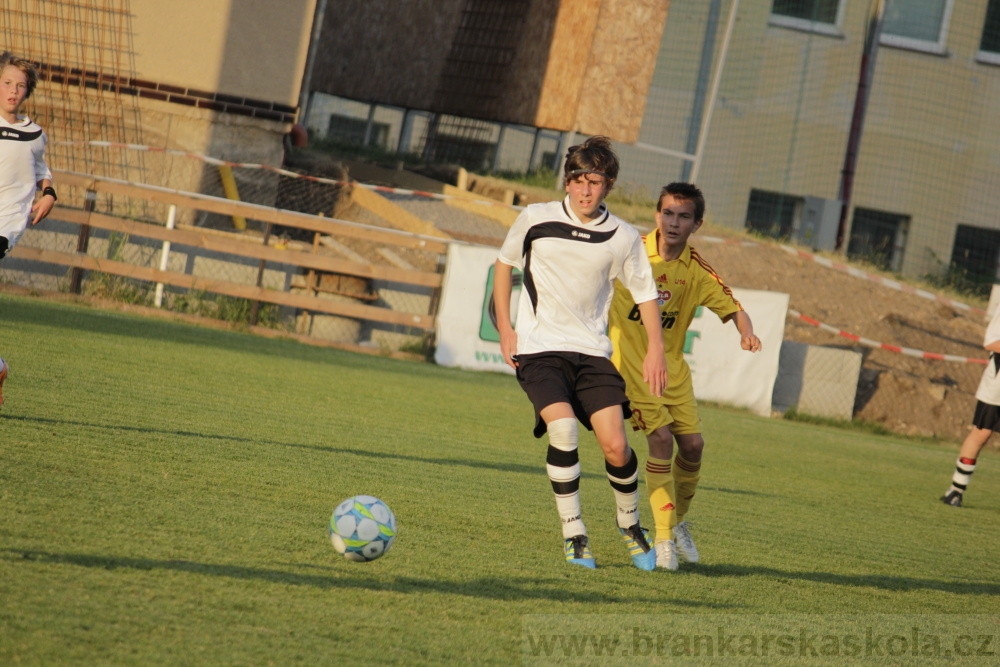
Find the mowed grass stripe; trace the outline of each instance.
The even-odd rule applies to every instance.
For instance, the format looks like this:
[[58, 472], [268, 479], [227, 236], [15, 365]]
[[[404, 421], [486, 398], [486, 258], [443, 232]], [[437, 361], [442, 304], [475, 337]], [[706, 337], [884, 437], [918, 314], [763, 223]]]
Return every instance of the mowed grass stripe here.
[[[613, 500], [597, 445], [588, 433], [581, 438], [583, 508], [599, 568], [593, 572], [564, 565], [555, 506], [544, 470], [545, 441], [530, 437], [531, 407], [512, 378], [329, 350], [75, 306], [0, 295], [0, 353], [12, 364], [0, 420], [0, 662], [4, 664], [330, 664], [368, 658], [394, 664], [509, 663], [519, 660], [525, 614], [562, 614], [999, 613], [1000, 580], [994, 559], [1000, 492], [995, 453], [985, 452], [961, 511], [938, 504], [958, 448], [757, 417], [733, 410], [703, 407], [707, 449], [700, 488], [690, 516], [704, 563], [673, 573], [636, 571], [613, 524]], [[336, 503], [360, 492], [387, 501], [399, 519], [399, 539], [387, 556], [368, 565], [340, 561], [326, 537], [326, 523]], [[644, 460], [642, 435], [632, 433], [633, 444]]]

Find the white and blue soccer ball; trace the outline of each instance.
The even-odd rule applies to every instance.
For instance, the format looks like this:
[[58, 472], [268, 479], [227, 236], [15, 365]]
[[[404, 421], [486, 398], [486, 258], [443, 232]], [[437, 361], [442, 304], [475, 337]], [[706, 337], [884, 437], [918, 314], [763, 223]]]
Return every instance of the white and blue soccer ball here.
[[375, 560], [387, 552], [394, 542], [397, 532], [395, 516], [388, 506], [378, 498], [366, 495], [358, 495], [345, 500], [336, 507], [331, 517], [328, 530], [331, 541], [335, 549], [348, 560], [363, 562]]

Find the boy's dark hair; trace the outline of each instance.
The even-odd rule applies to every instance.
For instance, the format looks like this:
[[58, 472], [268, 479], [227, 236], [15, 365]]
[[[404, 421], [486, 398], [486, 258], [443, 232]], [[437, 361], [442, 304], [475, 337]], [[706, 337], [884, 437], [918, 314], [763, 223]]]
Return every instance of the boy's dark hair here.
[[705, 199], [700, 189], [693, 184], [682, 182], [672, 182], [661, 189], [657, 204], [657, 212], [661, 211], [663, 197], [669, 195], [680, 200], [692, 201], [695, 206], [695, 221], [703, 220], [705, 209]]
[[8, 51], [4, 51], [0, 56], [0, 73], [6, 66], [11, 66], [20, 70], [26, 75], [27, 83], [27, 92], [25, 99], [29, 99], [38, 82], [38, 74], [33, 64], [27, 60], [16, 56]]
[[564, 180], [568, 182], [588, 173], [592, 173], [603, 176], [608, 180], [609, 191], [619, 172], [619, 158], [612, 148], [611, 141], [608, 137], [599, 135], [591, 137], [581, 144], [570, 147], [566, 156], [564, 171]]

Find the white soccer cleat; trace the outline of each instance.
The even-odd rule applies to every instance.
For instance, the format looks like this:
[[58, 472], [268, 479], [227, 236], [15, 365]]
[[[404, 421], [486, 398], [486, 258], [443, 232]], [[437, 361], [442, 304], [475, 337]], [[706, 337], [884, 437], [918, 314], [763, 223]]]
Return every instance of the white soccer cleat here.
[[688, 524], [685, 520], [673, 528], [673, 534], [675, 539], [678, 555], [681, 560], [690, 563], [699, 563], [699, 553], [694, 543], [688, 528]]
[[658, 542], [655, 544], [656, 560], [656, 567], [665, 569], [671, 571], [676, 571], [679, 567], [675, 542], [672, 540]]

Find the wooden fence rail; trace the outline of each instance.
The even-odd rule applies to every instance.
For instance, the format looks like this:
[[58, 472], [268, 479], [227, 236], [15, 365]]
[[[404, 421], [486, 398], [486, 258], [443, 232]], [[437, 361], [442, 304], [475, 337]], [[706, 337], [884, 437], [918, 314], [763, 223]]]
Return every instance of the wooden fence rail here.
[[[66, 266], [78, 270], [96, 271], [136, 279], [296, 308], [313, 312], [429, 330], [434, 328], [436, 293], [442, 285], [442, 275], [438, 273], [371, 264], [265, 245], [259, 237], [183, 225], [173, 228], [93, 211], [83, 200], [76, 209], [61, 199], [49, 218], [81, 226], [79, 252], [73, 253], [29, 247], [22, 243], [12, 250], [11, 257]], [[204, 277], [91, 256], [86, 253], [86, 239], [92, 228], [276, 264], [299, 267], [305, 271], [330, 273], [415, 286], [431, 290], [430, 313], [411, 313], [345, 300], [335, 300]], [[448, 243], [430, 237], [204, 195], [68, 172], [55, 172], [56, 183], [85, 190], [92, 203], [96, 194], [110, 194], [225, 215], [234, 216], [311, 231], [316, 235], [349, 238], [442, 254], [446, 254]]]

